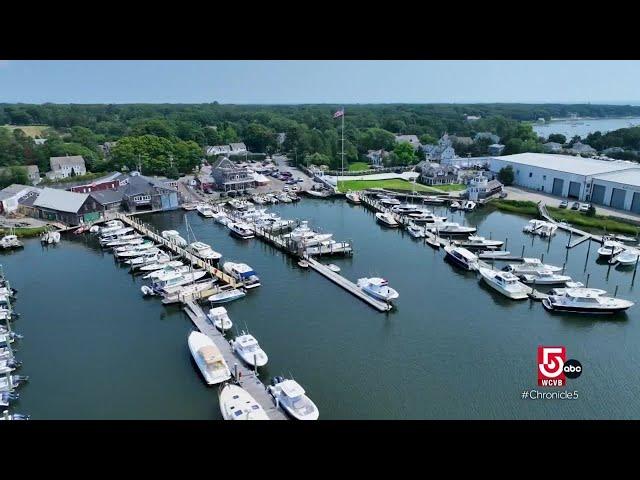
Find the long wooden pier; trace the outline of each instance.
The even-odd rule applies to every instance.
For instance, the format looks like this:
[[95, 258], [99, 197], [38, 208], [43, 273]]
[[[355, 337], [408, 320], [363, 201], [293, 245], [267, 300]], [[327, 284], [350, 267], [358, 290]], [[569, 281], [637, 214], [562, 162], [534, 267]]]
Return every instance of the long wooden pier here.
[[254, 371], [246, 367], [243, 361], [234, 353], [230, 344], [220, 331], [210, 322], [200, 306], [191, 301], [187, 301], [184, 308], [185, 312], [192, 322], [200, 332], [208, 336], [214, 343], [220, 351], [230, 369], [236, 383], [251, 395], [262, 407], [271, 420], [287, 420], [288, 418], [282, 410], [276, 406], [271, 396], [267, 391], [265, 386]]
[[139, 219], [128, 216], [120, 213], [116, 213], [115, 217], [150, 239], [159, 244], [193, 265], [200, 267], [212, 276], [229, 285], [234, 288], [238, 288], [243, 286], [243, 282], [239, 282], [228, 274], [214, 267], [211, 263], [196, 256], [173, 242], [166, 239], [146, 225]]

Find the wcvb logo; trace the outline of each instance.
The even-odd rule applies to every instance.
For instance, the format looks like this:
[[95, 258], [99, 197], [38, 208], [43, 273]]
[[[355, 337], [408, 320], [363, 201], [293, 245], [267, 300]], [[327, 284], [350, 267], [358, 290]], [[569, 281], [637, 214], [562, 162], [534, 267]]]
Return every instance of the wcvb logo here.
[[538, 386], [555, 387], [561, 387], [565, 386], [567, 378], [578, 378], [582, 372], [582, 366], [578, 360], [566, 360], [566, 348], [563, 346], [538, 346], [537, 354], [538, 374]]

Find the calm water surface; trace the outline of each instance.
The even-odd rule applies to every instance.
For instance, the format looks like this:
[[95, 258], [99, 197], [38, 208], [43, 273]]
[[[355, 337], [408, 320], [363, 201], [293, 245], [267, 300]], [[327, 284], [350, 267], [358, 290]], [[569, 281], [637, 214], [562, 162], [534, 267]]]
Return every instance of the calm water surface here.
[[[184, 233], [186, 215], [198, 240], [209, 243], [228, 260], [247, 262], [259, 273], [263, 284], [242, 300], [226, 305], [235, 326], [252, 332], [271, 358], [263, 376], [266, 381], [275, 375], [292, 375], [304, 386], [325, 419], [486, 418], [640, 418], [640, 387], [637, 381], [640, 305], [624, 316], [610, 319], [548, 314], [539, 303], [510, 301], [482, 284], [474, 273], [464, 273], [443, 260], [443, 251], [435, 251], [405, 233], [381, 228], [366, 209], [340, 201], [305, 199], [297, 205], [278, 205], [270, 208], [289, 218], [308, 219], [313, 227], [334, 233], [334, 238], [354, 242], [354, 257], [334, 260], [347, 278], [382, 275], [400, 292], [396, 312], [381, 314], [314, 272], [300, 269], [287, 256], [255, 239], [243, 242], [230, 237], [227, 229], [190, 211], [149, 215], [144, 219], [160, 229], [176, 229]], [[19, 294], [15, 309], [23, 315], [13, 326], [26, 337], [17, 343], [23, 372], [31, 377], [15, 409], [39, 419], [220, 419], [215, 389], [205, 386], [188, 353], [186, 338], [192, 325], [178, 307], [164, 308], [157, 299], [143, 299], [139, 290], [142, 280], [133, 277], [89, 238], [65, 240], [55, 248], [42, 248], [38, 241], [28, 241], [24, 250], [0, 257], [6, 272]], [[587, 260], [588, 243], [566, 252], [567, 235], [560, 233], [550, 242], [520, 233], [526, 218], [496, 212], [450, 213], [452, 218], [478, 226], [482, 235], [508, 239], [508, 249], [519, 255], [524, 245], [527, 257], [543, 255], [546, 262], [563, 265], [574, 279], [584, 281], [590, 272], [589, 285], [613, 291], [618, 284], [618, 295], [640, 302], [639, 286], [631, 287], [632, 273], [596, 263], [595, 243]], [[581, 361], [585, 373], [567, 386], [580, 392], [578, 401], [521, 401], [521, 391], [536, 386], [536, 347], [540, 344], [567, 346], [567, 356]]]
[[640, 125], [640, 118], [636, 117], [630, 117], [628, 118], [608, 118], [594, 119], [564, 120], [552, 121], [542, 125], [538, 124], [533, 125], [533, 129], [537, 134], [546, 138], [551, 134], [564, 134], [568, 140], [577, 135], [584, 138], [589, 134], [598, 131], [605, 133], [614, 130]]

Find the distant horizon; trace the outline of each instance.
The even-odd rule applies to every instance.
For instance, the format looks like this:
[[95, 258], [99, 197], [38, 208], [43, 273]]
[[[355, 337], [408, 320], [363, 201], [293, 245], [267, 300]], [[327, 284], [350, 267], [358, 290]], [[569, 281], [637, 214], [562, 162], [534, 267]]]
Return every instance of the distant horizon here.
[[638, 95], [637, 85], [640, 78], [640, 61], [474, 60], [457, 61], [435, 60], [315, 60], [274, 60], [210, 61], [176, 60], [166, 61], [74, 60], [46, 61], [0, 60], [0, 103], [45, 104], [195, 104], [219, 102], [224, 105], [300, 105], [447, 104], [564, 104], [639, 105], [640, 99], [628, 100]]

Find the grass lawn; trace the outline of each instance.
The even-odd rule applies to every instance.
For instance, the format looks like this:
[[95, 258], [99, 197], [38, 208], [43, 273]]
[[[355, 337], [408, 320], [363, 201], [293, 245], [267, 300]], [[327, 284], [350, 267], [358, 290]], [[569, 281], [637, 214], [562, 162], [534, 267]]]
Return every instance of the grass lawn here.
[[449, 184], [445, 185], [439, 185], [432, 187], [434, 188], [444, 192], [457, 191], [467, 190], [466, 189], [466, 185], [462, 184]]
[[23, 126], [5, 125], [3, 126], [12, 130], [19, 129], [23, 131], [26, 135], [30, 137], [34, 137], [38, 136], [42, 137], [45, 130], [49, 129], [50, 127], [46, 125], [35, 125]]
[[534, 217], [538, 217], [538, 211], [536, 203], [529, 201], [522, 201], [508, 200], [496, 199], [489, 202], [487, 205], [502, 211], [530, 216]]
[[32, 237], [39, 236], [46, 230], [46, 226], [40, 227], [29, 227], [17, 228], [13, 229], [13, 232], [6, 228], [0, 229], [0, 235], [4, 236], [5, 235], [14, 234], [18, 237]]
[[438, 192], [437, 189], [400, 179], [388, 179], [384, 180], [340, 180], [338, 183], [338, 187], [339, 191], [344, 192], [351, 190], [362, 190], [370, 188], [382, 188], [396, 190], [406, 190], [410, 191], [415, 188], [416, 192], [426, 191], [427, 192]]
[[348, 165], [348, 171], [368, 171], [369, 169], [369, 164], [365, 162], [355, 162]]

